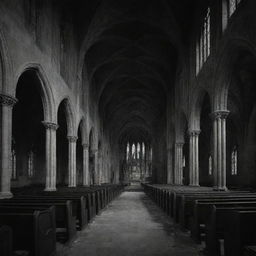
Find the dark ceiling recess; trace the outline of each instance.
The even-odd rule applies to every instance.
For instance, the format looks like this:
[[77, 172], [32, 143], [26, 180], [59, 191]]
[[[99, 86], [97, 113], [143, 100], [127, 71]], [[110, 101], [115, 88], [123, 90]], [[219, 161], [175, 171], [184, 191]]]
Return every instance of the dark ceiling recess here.
[[[109, 0], [107, 1], [97, 1], [93, 4], [85, 0], [93, 11], [94, 17], [90, 16], [90, 24], [87, 28], [87, 38], [84, 62], [90, 85], [90, 91], [99, 105], [99, 111], [103, 121], [104, 130], [108, 129], [118, 138], [123, 140], [140, 137], [145, 140], [149, 140], [155, 127], [166, 114], [166, 98], [168, 93], [173, 90], [177, 66], [181, 59], [184, 32], [187, 28], [188, 22], [180, 17], [184, 17], [190, 7], [189, 2], [184, 0], [180, 1], [142, 1], [119, 1]], [[81, 23], [81, 18], [76, 19]], [[178, 15], [179, 11], [182, 16]]]

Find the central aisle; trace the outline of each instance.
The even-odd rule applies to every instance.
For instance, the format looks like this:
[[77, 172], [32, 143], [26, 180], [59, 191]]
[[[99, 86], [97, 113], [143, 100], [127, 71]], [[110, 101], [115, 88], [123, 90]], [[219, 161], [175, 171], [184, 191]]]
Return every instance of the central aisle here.
[[64, 251], [61, 255], [72, 256], [129, 256], [159, 256], [169, 255], [178, 256], [182, 255], [187, 256], [199, 255], [197, 247], [192, 241], [187, 233], [182, 232], [173, 224], [172, 220], [165, 215], [143, 192], [123, 192], [121, 196], [112, 202], [86, 229], [81, 232], [78, 237], [69, 248]]

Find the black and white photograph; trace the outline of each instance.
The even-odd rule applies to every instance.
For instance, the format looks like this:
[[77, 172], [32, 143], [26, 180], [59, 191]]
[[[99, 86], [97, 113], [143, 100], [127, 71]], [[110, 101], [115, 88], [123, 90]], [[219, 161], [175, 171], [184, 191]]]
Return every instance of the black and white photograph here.
[[0, 256], [256, 256], [256, 0], [0, 0]]

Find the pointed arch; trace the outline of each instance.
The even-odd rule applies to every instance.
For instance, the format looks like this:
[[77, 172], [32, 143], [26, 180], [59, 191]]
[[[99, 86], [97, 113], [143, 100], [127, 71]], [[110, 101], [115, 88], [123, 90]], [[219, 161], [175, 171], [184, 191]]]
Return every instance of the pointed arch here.
[[177, 115], [177, 121], [175, 125], [175, 132], [176, 142], [184, 142], [185, 136], [186, 131], [188, 123], [186, 114], [181, 110], [180, 110]]
[[37, 77], [40, 82], [40, 94], [42, 99], [44, 114], [44, 120], [48, 122], [52, 122], [56, 123], [57, 117], [56, 118], [55, 104], [53, 94], [50, 83], [44, 70], [40, 64], [36, 63], [26, 63], [25, 65], [21, 66], [17, 73], [15, 77], [15, 85], [13, 94], [15, 95], [16, 87], [18, 83], [18, 81], [21, 75], [28, 71], [33, 71]]
[[78, 133], [75, 133], [74, 124], [74, 113], [69, 97], [65, 97], [65, 98], [61, 100], [58, 106], [58, 110], [61, 105], [64, 104], [66, 116], [67, 122], [67, 134], [68, 136], [72, 136]]
[[207, 95], [208, 95], [210, 99], [210, 105], [212, 110], [212, 101], [211, 97], [209, 93], [206, 89], [202, 88], [199, 88], [201, 89], [195, 91], [192, 97], [191, 110], [189, 117], [189, 129], [192, 130], [200, 130], [200, 120], [203, 102], [206, 96]]
[[87, 132], [87, 128], [85, 118], [86, 117], [82, 116], [78, 124], [78, 126], [76, 130], [77, 130], [76, 134], [78, 134], [79, 129], [81, 129], [80, 132], [81, 132], [82, 140], [82, 144], [84, 144], [88, 143]]
[[256, 48], [254, 44], [243, 38], [234, 38], [227, 41], [224, 46], [219, 53], [219, 59], [216, 63], [216, 67], [214, 77], [214, 84], [216, 85], [214, 89], [213, 108], [215, 110], [227, 110], [228, 102], [228, 93], [233, 69], [233, 65], [236, 61], [239, 54], [243, 51], [249, 52], [254, 56], [256, 56]]
[[4, 94], [15, 95], [15, 91], [12, 90], [14, 84], [16, 84], [13, 80], [13, 68], [12, 61], [10, 57], [9, 52], [5, 38], [5, 37], [1, 29], [0, 30], [0, 92]]

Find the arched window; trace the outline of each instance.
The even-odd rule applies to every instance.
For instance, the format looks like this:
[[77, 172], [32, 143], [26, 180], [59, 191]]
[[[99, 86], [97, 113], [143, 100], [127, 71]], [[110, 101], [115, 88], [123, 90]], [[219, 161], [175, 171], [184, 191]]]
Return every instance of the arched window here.
[[229, 17], [233, 16], [232, 15], [236, 10], [238, 6], [241, 1], [242, 0], [228, 0], [228, 5]]
[[126, 151], [126, 159], [128, 162], [130, 151], [130, 146], [128, 141]]
[[212, 175], [212, 157], [210, 154], [208, 161], [208, 174], [211, 175]]
[[34, 152], [31, 150], [28, 155], [28, 177], [30, 177], [30, 178], [34, 176]]
[[208, 7], [205, 14], [200, 31], [196, 44], [196, 74], [198, 74], [202, 67], [205, 62], [210, 54], [210, 7]]
[[242, 0], [222, 0], [222, 29], [224, 32], [227, 27], [229, 19], [235, 12], [237, 9], [239, 5]]
[[237, 175], [237, 167], [238, 155], [237, 146], [234, 146], [234, 147], [231, 154], [231, 175]]
[[141, 151], [140, 147], [140, 143], [137, 143], [137, 159], [140, 159], [140, 149]]
[[185, 155], [183, 155], [183, 159], [182, 166], [184, 169], [186, 166], [186, 160]]
[[16, 162], [16, 153], [14, 149], [13, 149], [11, 153], [11, 162], [12, 174], [12, 178], [13, 180], [17, 179], [17, 175]]
[[136, 156], [135, 155], [135, 150], [136, 152], [135, 145], [133, 142], [132, 147], [132, 157], [134, 160]]
[[145, 159], [145, 145], [143, 141], [142, 146], [142, 159]]
[[150, 161], [152, 161], [153, 154], [152, 147], [150, 147]]

